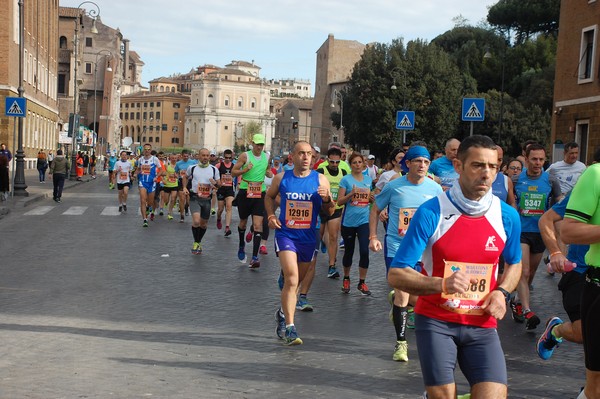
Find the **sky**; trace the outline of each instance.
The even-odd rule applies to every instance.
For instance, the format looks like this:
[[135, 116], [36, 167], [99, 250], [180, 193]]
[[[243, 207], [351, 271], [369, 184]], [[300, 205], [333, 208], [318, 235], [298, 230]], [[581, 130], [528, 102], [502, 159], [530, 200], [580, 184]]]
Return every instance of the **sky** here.
[[[429, 41], [455, 26], [454, 17], [461, 16], [474, 26], [485, 20], [489, 6], [494, 4], [499, 0], [422, 0], [418, 1], [394, 0], [214, 0], [94, 0], [100, 10], [100, 17], [103, 23], [113, 28], [119, 28], [125, 38], [130, 40], [130, 49], [137, 52], [145, 63], [141, 82], [147, 86], [147, 82], [156, 78], [187, 72], [200, 65], [211, 64], [222, 67], [234, 60], [253, 62], [261, 68], [260, 77], [268, 79], [285, 79], [292, 78], [308, 80], [314, 85], [316, 70], [316, 52], [332, 33], [336, 39], [355, 40], [364, 44], [374, 42], [389, 43], [398, 38], [403, 38], [405, 42], [419, 38]], [[77, 7], [83, 3], [78, 0], [60, 0], [60, 6]], [[88, 2], [80, 7], [89, 10], [94, 7]]]

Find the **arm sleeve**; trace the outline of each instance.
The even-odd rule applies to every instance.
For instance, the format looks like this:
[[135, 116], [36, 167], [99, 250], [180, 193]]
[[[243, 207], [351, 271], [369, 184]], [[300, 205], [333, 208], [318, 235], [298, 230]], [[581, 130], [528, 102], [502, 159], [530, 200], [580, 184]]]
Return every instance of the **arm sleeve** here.
[[399, 248], [394, 258], [391, 263], [390, 267], [403, 268], [410, 267], [414, 269], [420, 260], [430, 238], [434, 233], [438, 225], [441, 214], [440, 209], [439, 200], [436, 198], [429, 200], [419, 207], [414, 215], [407, 232], [401, 243]]

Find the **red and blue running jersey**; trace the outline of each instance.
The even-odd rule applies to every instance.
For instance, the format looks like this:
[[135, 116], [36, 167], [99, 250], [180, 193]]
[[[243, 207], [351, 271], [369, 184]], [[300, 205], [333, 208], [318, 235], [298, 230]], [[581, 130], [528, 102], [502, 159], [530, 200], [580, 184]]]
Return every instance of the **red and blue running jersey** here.
[[495, 318], [485, 313], [481, 308], [485, 296], [497, 287], [497, 276], [499, 257], [502, 253], [507, 264], [515, 264], [521, 262], [520, 233], [520, 220], [516, 210], [494, 196], [490, 209], [481, 217], [472, 217], [462, 214], [449, 198], [449, 193], [446, 192], [420, 206], [414, 215], [407, 232], [390, 266], [400, 268], [413, 267], [420, 259], [427, 275], [437, 277], [447, 277], [460, 269], [478, 281], [464, 294], [445, 294], [441, 293], [419, 296], [415, 309], [416, 313], [435, 319], [461, 324], [490, 328], [496, 328], [497, 322]]

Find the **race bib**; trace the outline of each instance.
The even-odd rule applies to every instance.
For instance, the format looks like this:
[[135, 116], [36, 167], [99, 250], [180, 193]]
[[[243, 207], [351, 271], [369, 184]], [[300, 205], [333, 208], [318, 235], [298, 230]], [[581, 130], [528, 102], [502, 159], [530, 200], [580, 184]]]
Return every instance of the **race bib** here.
[[151, 171], [151, 165], [146, 164], [142, 164], [144, 165], [141, 165], [141, 174], [146, 175], [150, 175]]
[[129, 176], [129, 173], [127, 172], [120, 172], [119, 175], [119, 179], [123, 181], [124, 180], [128, 180]]
[[225, 175], [221, 175], [221, 180], [222, 186], [231, 187], [233, 186], [233, 176], [230, 174], [223, 174]]
[[466, 273], [468, 278], [476, 280], [476, 282], [469, 285], [468, 290], [462, 294], [457, 293], [453, 294], [440, 294], [447, 301], [439, 306], [454, 313], [476, 315], [484, 315], [484, 310], [480, 308], [484, 299], [490, 292], [490, 288], [494, 266], [493, 264], [482, 264], [444, 261], [444, 278], [451, 276], [454, 272], [461, 271]]
[[331, 190], [331, 194], [333, 201], [337, 201], [338, 195], [339, 187], [331, 187], [330, 192]]
[[398, 233], [400, 237], [404, 236], [408, 229], [413, 216], [416, 211], [416, 208], [402, 208], [399, 210]]
[[521, 211], [521, 215], [525, 217], [540, 216], [544, 213], [545, 209], [547, 194], [539, 193], [529, 193], [527, 192], [522, 194], [520, 199], [519, 208]]
[[177, 174], [173, 173], [168, 175], [168, 181], [172, 183], [176, 182], [178, 181], [178, 177]]
[[261, 192], [262, 194], [262, 182], [246, 182], [248, 183], [247, 194], [247, 198], [252, 199], [260, 198], [262, 197]]
[[352, 198], [351, 203], [352, 206], [361, 207], [366, 207], [369, 205], [369, 201], [370, 191], [368, 188], [357, 188]]
[[208, 198], [210, 197], [211, 189], [211, 184], [207, 184], [199, 183], [198, 186], [197, 192], [197, 196], [200, 198]]
[[313, 203], [308, 201], [302, 201], [288, 200], [286, 203], [285, 219], [285, 223], [288, 228], [295, 229], [307, 229], [311, 228], [312, 217], [313, 211]]

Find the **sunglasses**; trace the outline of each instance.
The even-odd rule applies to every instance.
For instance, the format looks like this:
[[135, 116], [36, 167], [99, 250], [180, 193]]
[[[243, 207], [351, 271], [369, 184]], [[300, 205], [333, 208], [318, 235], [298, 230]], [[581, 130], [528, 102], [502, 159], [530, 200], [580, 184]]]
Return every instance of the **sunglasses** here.
[[232, 159], [232, 157], [224, 157], [224, 159]]
[[520, 167], [513, 166], [509, 167], [509, 169], [514, 171], [518, 170], [522, 170], [522, 168]]
[[340, 162], [340, 160], [329, 160], [328, 162], [332, 164], [339, 164]]

